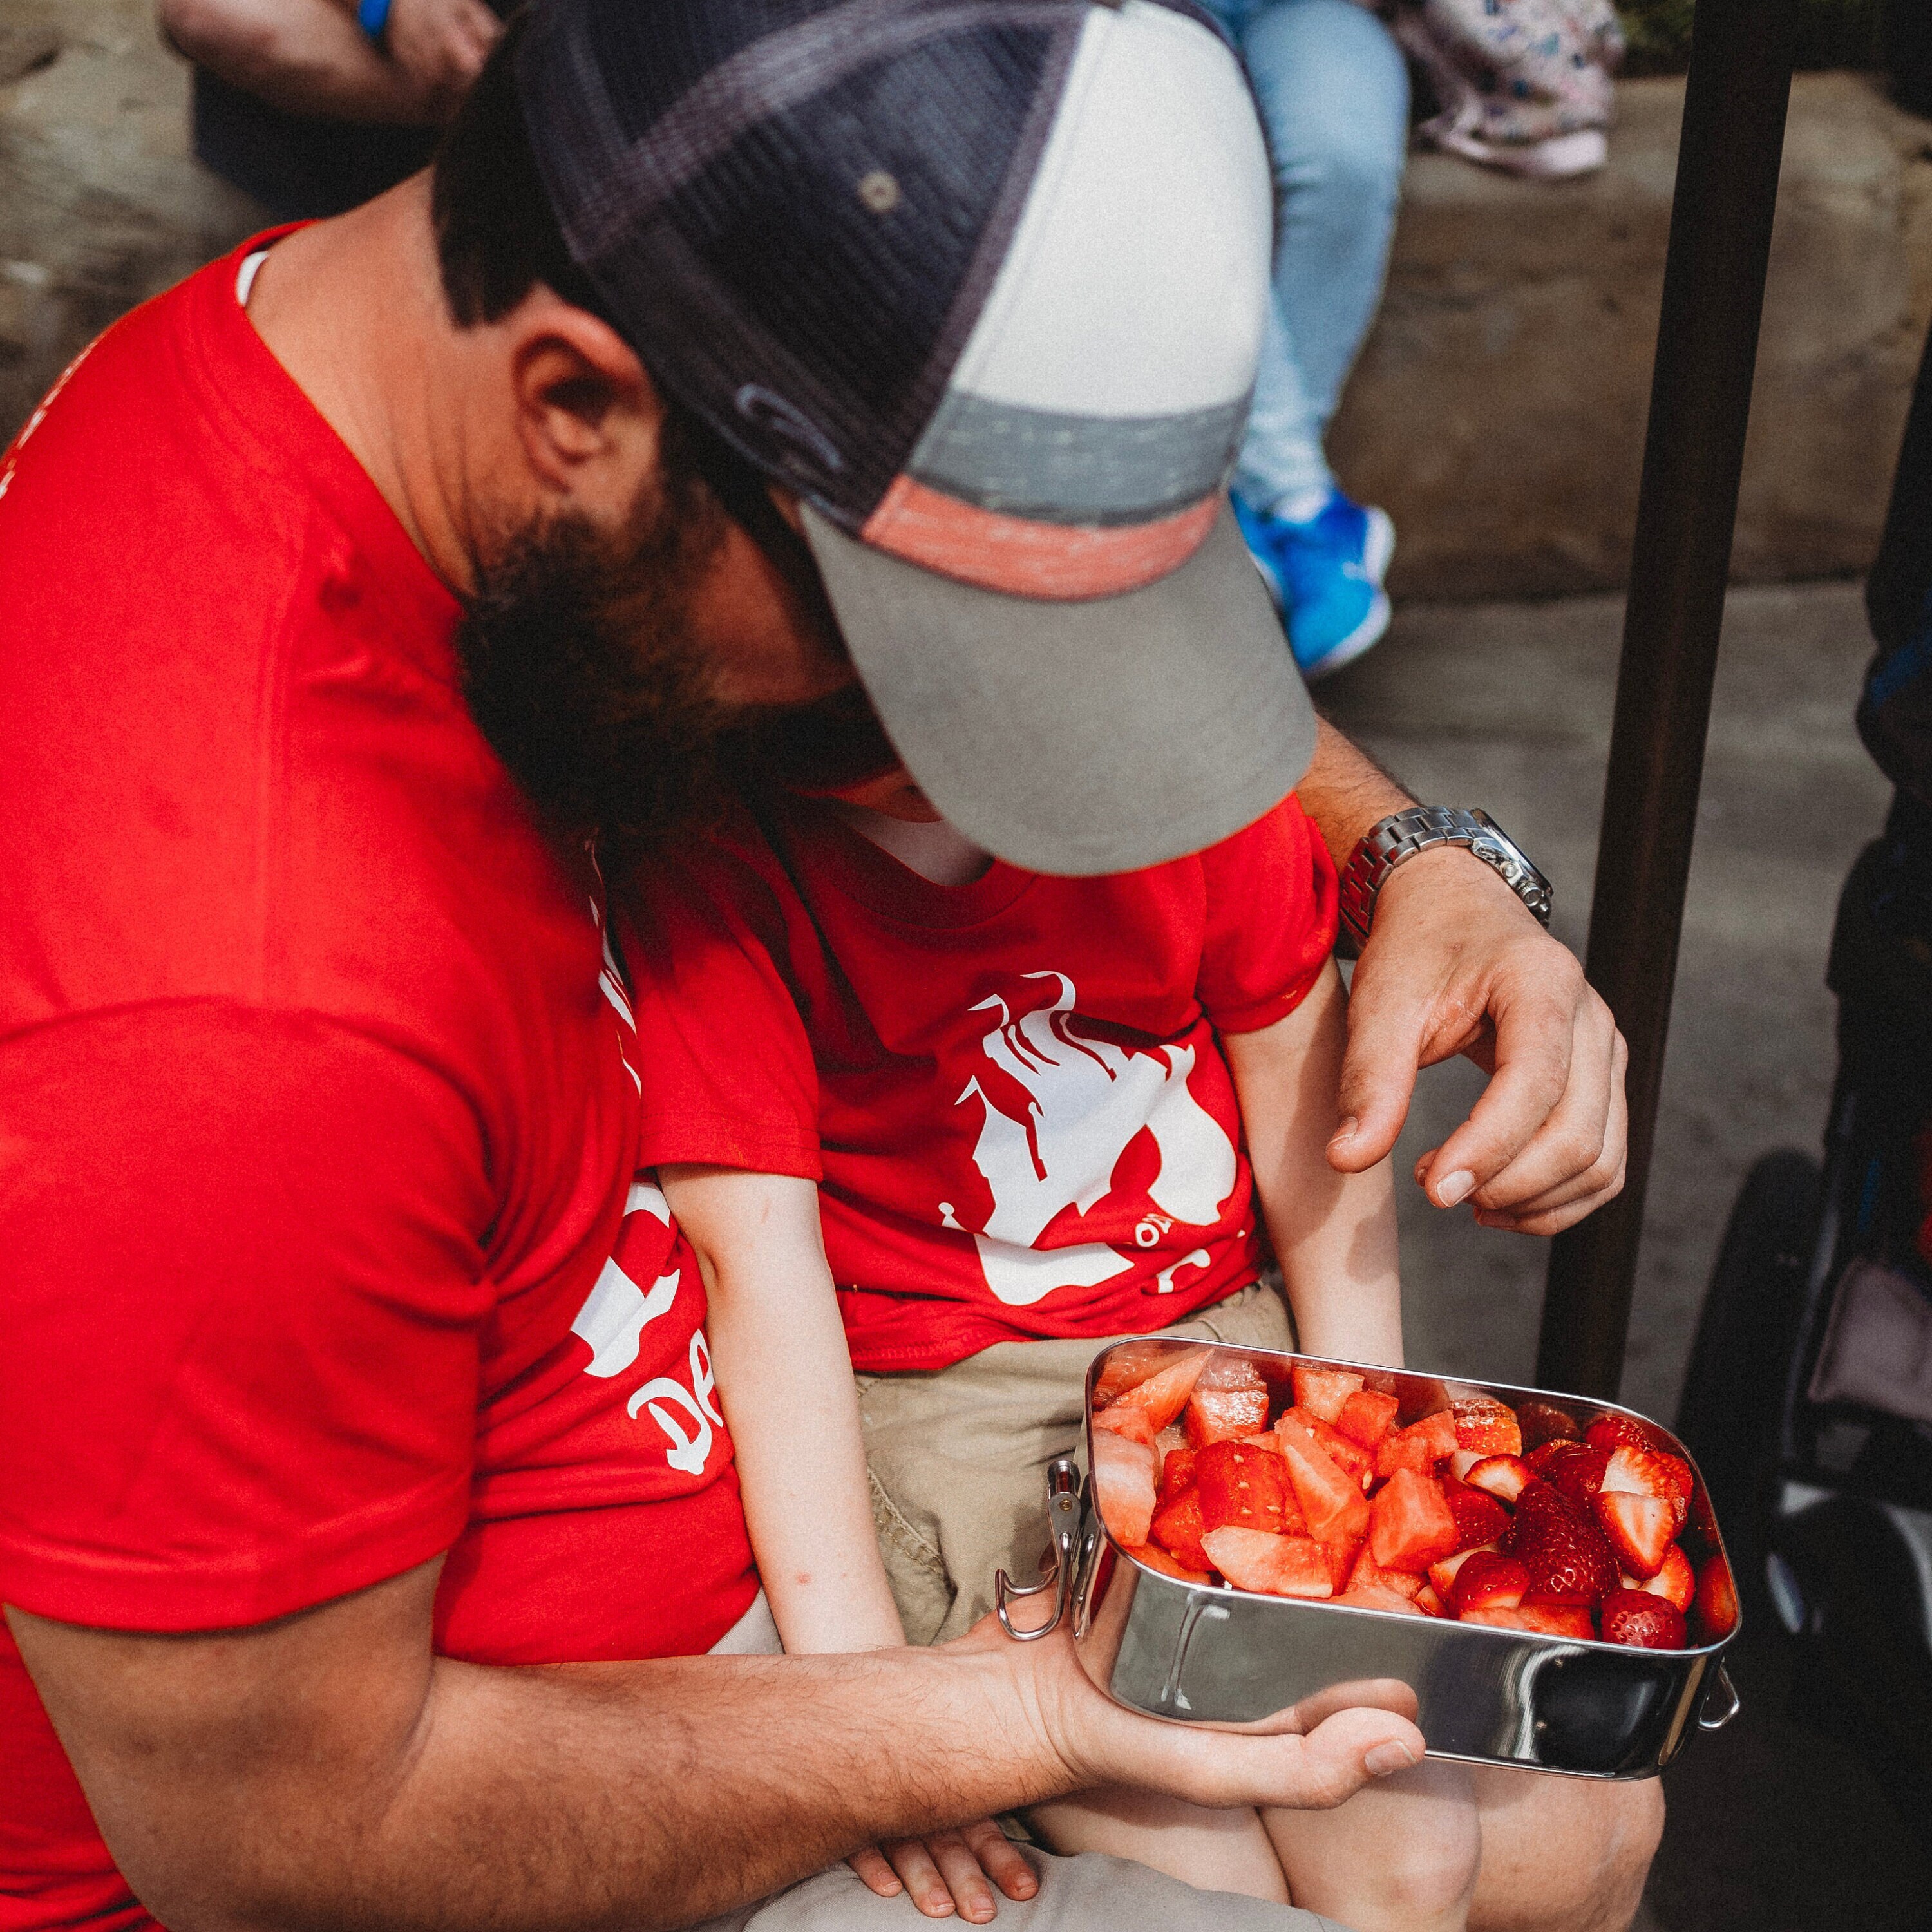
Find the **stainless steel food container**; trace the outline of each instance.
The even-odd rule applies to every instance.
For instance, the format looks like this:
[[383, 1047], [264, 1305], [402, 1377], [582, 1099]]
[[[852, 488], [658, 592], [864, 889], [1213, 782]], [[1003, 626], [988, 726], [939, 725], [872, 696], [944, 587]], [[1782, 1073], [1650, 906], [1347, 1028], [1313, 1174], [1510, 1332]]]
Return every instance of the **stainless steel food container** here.
[[[1651, 1776], [1676, 1756], [1693, 1727], [1717, 1730], [1736, 1713], [1737, 1700], [1720, 1660], [1730, 1636], [1692, 1650], [1667, 1652], [1192, 1584], [1139, 1563], [1113, 1540], [1088, 1496], [1074, 1536], [1071, 1496], [1061, 1502], [1070, 1549], [1069, 1609], [1079, 1656], [1094, 1682], [1122, 1706], [1164, 1719], [1222, 1728], [1276, 1728], [1280, 1714], [1319, 1698], [1318, 1710], [1339, 1707], [1336, 1687], [1375, 1680], [1398, 1679], [1415, 1692], [1419, 1725], [1432, 1756], [1603, 1778]], [[1514, 1407], [1533, 1399], [1561, 1407], [1582, 1428], [1604, 1416], [1634, 1416], [1628, 1409], [1540, 1390], [1370, 1369], [1372, 1384], [1399, 1397], [1403, 1426], [1468, 1394], [1492, 1394]], [[1216, 1352], [1250, 1360], [1284, 1406], [1292, 1364], [1322, 1358], [1225, 1347]], [[1094, 1392], [1113, 1349], [1096, 1355], [1087, 1381], [1090, 1467]], [[1683, 1444], [1647, 1418], [1636, 1418], [1688, 1462]], [[1322, 1365], [1360, 1370], [1365, 1365], [1322, 1360]]]

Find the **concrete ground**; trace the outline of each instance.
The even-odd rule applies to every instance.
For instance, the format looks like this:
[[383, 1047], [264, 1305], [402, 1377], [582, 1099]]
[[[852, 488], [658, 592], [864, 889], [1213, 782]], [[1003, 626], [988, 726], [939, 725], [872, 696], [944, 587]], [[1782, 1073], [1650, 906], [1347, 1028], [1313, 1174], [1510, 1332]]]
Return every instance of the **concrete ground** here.
[[[1856, 589], [1833, 584], [1736, 592], [1725, 641], [1624, 1394], [1640, 1409], [1670, 1416], [1712, 1254], [1744, 1169], [1761, 1150], [1818, 1140], [1834, 1062], [1824, 956], [1838, 886], [1883, 812], [1886, 790], [1852, 736], [1850, 712], [1868, 646]], [[154, 42], [150, 0], [0, 0], [0, 440], [76, 347], [128, 305], [169, 283], [256, 225], [248, 205], [200, 174], [184, 152], [183, 73]], [[1324, 703], [1422, 797], [1482, 804], [1521, 838], [1557, 884], [1557, 931], [1580, 946], [1588, 896], [1620, 619], [1613, 598], [1557, 603], [1404, 608], [1383, 646], [1322, 689]], [[1925, 1847], [1892, 1820], [1868, 1772], [1782, 1720], [1776, 1654], [1752, 1651], [1738, 1664], [1747, 1713], [1723, 1738], [1697, 1740], [1667, 1778], [1673, 1815], [1647, 1910], [1666, 1932], [1892, 1932], [1928, 1924], [1932, 1880]], [[1442, 1214], [1402, 1188], [1413, 1361], [1477, 1376], [1525, 1379], [1532, 1364], [1545, 1244], [1478, 1230], [1463, 1213]], [[1466, 1108], [1479, 1080], [1460, 1062], [1425, 1075], [1403, 1150], [1403, 1169]], [[1496, 198], [1493, 184], [1468, 188], [1444, 162], [1418, 177], [1477, 200]], [[1890, 430], [1867, 436], [1874, 465], [1889, 466]], [[1642, 155], [1633, 113], [1630, 175]], [[1820, 122], [1834, 95], [1816, 88]], [[1776, 433], [1767, 410], [1754, 436]]]

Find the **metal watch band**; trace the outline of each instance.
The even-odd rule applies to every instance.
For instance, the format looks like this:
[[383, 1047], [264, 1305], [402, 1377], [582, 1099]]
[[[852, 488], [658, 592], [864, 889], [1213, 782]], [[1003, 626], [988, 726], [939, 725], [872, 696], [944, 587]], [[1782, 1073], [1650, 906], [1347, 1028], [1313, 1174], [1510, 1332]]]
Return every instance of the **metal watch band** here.
[[1366, 943], [1380, 888], [1390, 872], [1421, 851], [1441, 845], [1460, 846], [1492, 867], [1546, 928], [1550, 921], [1553, 894], [1549, 881], [1502, 829], [1482, 811], [1441, 806], [1413, 806], [1384, 818], [1360, 839], [1340, 875], [1341, 922], [1359, 947]]

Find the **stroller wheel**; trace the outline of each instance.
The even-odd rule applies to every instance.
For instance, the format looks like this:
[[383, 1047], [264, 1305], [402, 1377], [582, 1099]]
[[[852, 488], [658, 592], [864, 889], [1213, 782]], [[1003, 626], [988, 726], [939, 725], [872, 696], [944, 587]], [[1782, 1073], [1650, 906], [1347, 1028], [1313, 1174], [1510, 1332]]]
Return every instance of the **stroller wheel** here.
[[1820, 1216], [1822, 1178], [1818, 1162], [1799, 1151], [1780, 1150], [1762, 1156], [1750, 1171], [1732, 1212], [1713, 1270], [1684, 1381], [1676, 1428], [1702, 1470], [1738, 1581], [1747, 1628], [1766, 1633], [1786, 1624], [1791, 1606], [1774, 1600], [1766, 1568], [1779, 1462], [1784, 1393], [1802, 1316], [1804, 1280]]

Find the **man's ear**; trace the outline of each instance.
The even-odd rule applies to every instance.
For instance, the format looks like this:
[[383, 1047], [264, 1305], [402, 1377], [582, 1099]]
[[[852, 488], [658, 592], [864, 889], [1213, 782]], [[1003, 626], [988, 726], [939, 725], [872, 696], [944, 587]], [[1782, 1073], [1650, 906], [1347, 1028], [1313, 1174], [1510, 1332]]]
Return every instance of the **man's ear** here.
[[540, 490], [604, 524], [628, 513], [640, 481], [656, 467], [664, 410], [658, 393], [637, 355], [608, 324], [540, 286], [518, 308], [510, 353], [510, 375], [520, 440]]

